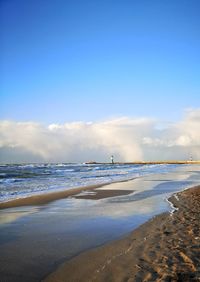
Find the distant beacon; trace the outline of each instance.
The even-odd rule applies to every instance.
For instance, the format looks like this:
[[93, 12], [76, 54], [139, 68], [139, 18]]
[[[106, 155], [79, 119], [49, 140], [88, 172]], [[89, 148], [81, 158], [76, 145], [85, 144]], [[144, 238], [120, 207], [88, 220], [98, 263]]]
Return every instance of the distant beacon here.
[[111, 158], [111, 163], [114, 164], [114, 156], [112, 154], [111, 156], [110, 160]]

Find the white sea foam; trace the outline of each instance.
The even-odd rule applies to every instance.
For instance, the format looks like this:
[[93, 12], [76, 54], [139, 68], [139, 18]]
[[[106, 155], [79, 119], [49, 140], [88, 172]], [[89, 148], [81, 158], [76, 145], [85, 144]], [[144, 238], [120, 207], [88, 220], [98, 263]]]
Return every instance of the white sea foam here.
[[172, 216], [174, 212], [178, 210], [178, 208], [174, 206], [172, 202], [170, 201], [168, 200], [170, 199], [166, 199], [166, 200], [169, 204], [171, 208], [170, 213], [171, 217]]

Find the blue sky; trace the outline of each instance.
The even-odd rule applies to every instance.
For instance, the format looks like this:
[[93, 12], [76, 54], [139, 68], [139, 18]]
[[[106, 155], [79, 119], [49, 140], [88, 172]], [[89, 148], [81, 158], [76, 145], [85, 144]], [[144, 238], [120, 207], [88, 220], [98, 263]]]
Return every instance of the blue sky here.
[[117, 0], [113, 1], [107, 0], [96, 1], [38, 0], [1, 0], [1, 34], [2, 42], [0, 49], [2, 63], [0, 68], [1, 94], [0, 119], [6, 119], [20, 121], [35, 121], [48, 124], [53, 122], [60, 123], [79, 120], [86, 121], [94, 121], [119, 116], [129, 116], [133, 117], [146, 116], [170, 121], [179, 119], [185, 108], [198, 108], [200, 104], [200, 2], [196, 0], [150, 0]]

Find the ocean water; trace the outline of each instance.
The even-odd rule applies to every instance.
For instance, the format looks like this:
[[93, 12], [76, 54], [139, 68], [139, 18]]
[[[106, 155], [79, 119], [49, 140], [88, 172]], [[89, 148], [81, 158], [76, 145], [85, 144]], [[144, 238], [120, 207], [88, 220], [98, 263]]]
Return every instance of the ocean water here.
[[178, 166], [174, 165], [139, 165], [117, 164], [109, 165], [111, 164], [69, 164], [65, 163], [49, 164], [10, 164], [0, 165], [0, 202], [8, 201], [16, 198], [20, 198], [38, 194], [64, 190], [79, 187], [83, 187], [91, 185], [99, 185], [118, 181], [127, 180], [154, 173], [162, 173], [169, 172]]

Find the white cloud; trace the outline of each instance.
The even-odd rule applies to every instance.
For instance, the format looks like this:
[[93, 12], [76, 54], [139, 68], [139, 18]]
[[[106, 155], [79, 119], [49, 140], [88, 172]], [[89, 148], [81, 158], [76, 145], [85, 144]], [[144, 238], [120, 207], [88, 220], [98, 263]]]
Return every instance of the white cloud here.
[[102, 161], [108, 161], [111, 154], [115, 154], [115, 159], [121, 161], [147, 160], [180, 159], [188, 159], [191, 152], [196, 159], [200, 159], [200, 109], [191, 109], [186, 111], [184, 119], [168, 126], [160, 126], [161, 122], [146, 118], [130, 118], [126, 117], [99, 122], [74, 122], [62, 124], [51, 124], [47, 126], [38, 123], [30, 122], [0, 121], [0, 162], [45, 161], [79, 162], [91, 160]]

